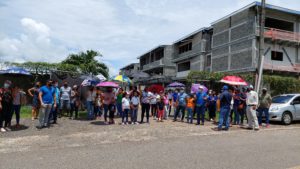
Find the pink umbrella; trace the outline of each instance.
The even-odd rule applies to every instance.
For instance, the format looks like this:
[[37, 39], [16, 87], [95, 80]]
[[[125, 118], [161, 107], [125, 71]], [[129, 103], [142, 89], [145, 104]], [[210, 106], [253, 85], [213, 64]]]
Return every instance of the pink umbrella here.
[[222, 78], [220, 82], [221, 82], [232, 85], [242, 85], [246, 86], [248, 85], [246, 81], [241, 78], [237, 76], [226, 76]]
[[202, 87], [203, 87], [203, 90], [206, 94], [208, 90], [207, 87], [204, 86], [205, 85], [196, 84], [192, 84], [191, 91], [191, 93], [197, 93], [199, 90], [200, 85]]
[[118, 88], [119, 86], [119, 85], [113, 82], [112, 82], [106, 81], [108, 82], [101, 82], [96, 86], [99, 87], [107, 87]]

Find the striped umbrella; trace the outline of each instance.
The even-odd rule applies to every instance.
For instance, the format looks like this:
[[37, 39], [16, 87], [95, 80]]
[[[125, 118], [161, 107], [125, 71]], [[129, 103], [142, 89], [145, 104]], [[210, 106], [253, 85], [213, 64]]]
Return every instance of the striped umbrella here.
[[113, 77], [112, 76], [112, 80], [117, 81], [124, 83], [129, 83], [129, 84], [133, 82], [126, 76], [124, 75], [118, 75]]

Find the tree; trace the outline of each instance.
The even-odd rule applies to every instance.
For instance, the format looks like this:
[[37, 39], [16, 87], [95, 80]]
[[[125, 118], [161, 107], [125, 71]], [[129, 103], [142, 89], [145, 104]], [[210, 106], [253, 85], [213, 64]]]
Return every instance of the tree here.
[[107, 66], [103, 63], [100, 62], [96, 60], [96, 57], [102, 57], [102, 56], [99, 52], [91, 50], [87, 50], [86, 52], [81, 52], [77, 54], [70, 54], [66, 60], [62, 61], [63, 66], [64, 65], [69, 65], [77, 66], [77, 67], [81, 73], [94, 75], [101, 74], [106, 77], [110, 76], [109, 75], [109, 70]]

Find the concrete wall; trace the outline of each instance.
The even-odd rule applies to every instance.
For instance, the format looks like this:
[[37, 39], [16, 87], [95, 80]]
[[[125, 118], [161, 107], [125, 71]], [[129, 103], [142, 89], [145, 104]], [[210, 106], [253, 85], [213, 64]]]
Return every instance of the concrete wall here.
[[213, 32], [212, 53], [212, 71], [218, 72], [219, 71], [237, 71], [246, 69], [254, 67], [254, 56], [255, 52], [253, 52], [255, 44], [255, 14], [253, 9], [243, 11], [231, 17], [217, 23], [213, 25], [214, 33]]

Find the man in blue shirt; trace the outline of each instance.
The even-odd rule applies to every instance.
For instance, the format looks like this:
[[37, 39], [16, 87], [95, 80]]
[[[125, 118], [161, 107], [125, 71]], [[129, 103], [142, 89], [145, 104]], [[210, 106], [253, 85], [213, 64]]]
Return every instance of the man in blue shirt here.
[[174, 110], [174, 115], [175, 117], [177, 105], [176, 104], [178, 96], [178, 89], [176, 89], [172, 95], [173, 102], [172, 100], [172, 102]]
[[224, 90], [220, 96], [221, 109], [220, 110], [219, 124], [217, 129], [215, 129], [219, 131], [222, 130], [222, 126], [223, 126], [225, 120], [225, 129], [226, 131], [229, 130], [229, 119], [230, 107], [232, 98], [232, 94], [228, 91], [228, 86], [224, 85], [222, 89]]
[[196, 95], [196, 106], [197, 120], [197, 124], [195, 125], [200, 125], [200, 118], [201, 120], [201, 125], [204, 125], [205, 110], [206, 108], [205, 109], [205, 104], [207, 99], [207, 95], [204, 91], [203, 93], [203, 86], [199, 86], [199, 90]]
[[177, 121], [177, 118], [180, 112], [182, 112], [181, 121], [185, 120], [184, 119], [185, 113], [186, 104], [186, 100], [188, 95], [185, 93], [183, 89], [181, 89], [180, 92], [177, 97], [176, 106], [177, 104], [176, 112], [174, 116], [174, 121]]
[[57, 105], [55, 108], [53, 103], [52, 108], [52, 109], [49, 115], [49, 120], [48, 118], [49, 125], [52, 120], [52, 124], [56, 124], [57, 122], [58, 108], [60, 104], [60, 90], [58, 86], [58, 82], [56, 81], [54, 81], [53, 84], [54, 85], [53, 88], [55, 92], [56, 104]]
[[40, 89], [39, 96], [39, 100], [41, 104], [40, 112], [39, 117], [39, 126], [37, 126], [38, 129], [42, 129], [43, 127], [47, 127], [49, 126], [48, 123], [49, 114], [52, 108], [52, 103], [53, 105], [53, 107], [56, 108], [56, 101], [55, 90], [52, 86], [52, 80], [48, 80], [45, 86], [41, 87]]

